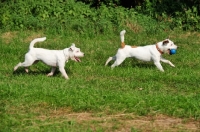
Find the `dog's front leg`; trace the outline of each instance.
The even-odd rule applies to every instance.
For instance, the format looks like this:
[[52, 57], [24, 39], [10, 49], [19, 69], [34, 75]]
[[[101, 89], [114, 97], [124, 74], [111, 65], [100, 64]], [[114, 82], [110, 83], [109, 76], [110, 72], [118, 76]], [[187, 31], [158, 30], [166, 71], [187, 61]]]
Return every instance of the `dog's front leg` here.
[[69, 79], [69, 78], [64, 68], [65, 67], [59, 67], [59, 70], [65, 78], [65, 79]]
[[159, 63], [161, 62], [154, 62], [154, 63], [159, 70], [163, 72], [164, 72], [164, 70], [161, 64]]
[[56, 67], [52, 67], [51, 72], [46, 75], [48, 76], [52, 76], [54, 73], [56, 69]]
[[160, 60], [165, 63], [167, 63], [173, 67], [175, 67], [170, 61], [161, 57]]

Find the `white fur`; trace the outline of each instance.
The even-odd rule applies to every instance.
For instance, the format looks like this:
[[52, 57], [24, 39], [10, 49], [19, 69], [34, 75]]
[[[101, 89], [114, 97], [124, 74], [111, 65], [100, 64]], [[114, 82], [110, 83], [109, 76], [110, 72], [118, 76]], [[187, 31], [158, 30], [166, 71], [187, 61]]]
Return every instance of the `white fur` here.
[[[137, 59], [144, 61], [153, 61], [156, 66], [160, 71], [164, 72], [164, 70], [160, 62], [161, 61], [165, 63], [167, 63], [173, 67], [175, 67], [170, 61], [163, 58], [161, 53], [169, 53], [169, 50], [172, 49], [177, 49], [177, 47], [171, 40], [168, 39], [161, 41], [157, 43], [158, 44], [144, 46], [139, 46], [135, 48], [134, 48], [129, 45], [125, 45], [124, 49], [123, 47], [119, 48], [115, 56], [111, 57], [109, 57], [105, 64], [106, 65], [112, 60], [116, 61], [110, 66], [113, 68], [116, 66], [120, 65], [127, 57], [134, 57]], [[124, 43], [124, 36], [126, 32], [125, 30], [124, 30], [120, 32], [120, 34], [121, 42]], [[158, 48], [156, 48], [156, 45], [157, 45]]]
[[39, 61], [41, 61], [48, 65], [52, 67], [51, 72], [46, 76], [52, 76], [54, 73], [56, 69], [56, 67], [59, 67], [59, 70], [65, 78], [65, 79], [69, 79], [69, 78], [64, 68], [65, 66], [65, 62], [69, 60], [70, 59], [78, 62], [81, 60], [77, 57], [83, 57], [84, 55], [85, 54], [81, 52], [79, 48], [75, 47], [75, 44], [73, 44], [68, 48], [66, 48], [62, 50], [51, 50], [40, 48], [35, 48], [33, 47], [36, 42], [41, 42], [46, 40], [46, 37], [42, 37], [44, 38], [37, 38], [33, 40], [30, 44], [28, 53], [25, 54], [25, 60], [22, 64], [21, 62], [17, 64], [14, 68], [14, 72], [15, 71], [19, 68], [17, 67], [25, 67], [25, 71], [28, 72], [28, 68], [27, 67], [31, 66], [31, 65], [36, 63]]

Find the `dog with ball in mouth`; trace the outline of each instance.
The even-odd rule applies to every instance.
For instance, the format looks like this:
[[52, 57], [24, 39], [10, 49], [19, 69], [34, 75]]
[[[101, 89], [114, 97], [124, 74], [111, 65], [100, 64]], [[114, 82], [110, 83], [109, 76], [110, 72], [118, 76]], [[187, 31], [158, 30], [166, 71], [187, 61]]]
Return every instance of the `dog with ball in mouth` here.
[[124, 42], [124, 36], [126, 32], [127, 31], [123, 30], [120, 32], [121, 46], [113, 57], [109, 57], [106, 62], [105, 65], [107, 65], [110, 61], [114, 60], [115, 61], [111, 66], [111, 68], [115, 68], [113, 67], [120, 65], [125, 59], [129, 57], [133, 57], [139, 60], [146, 61], [153, 61], [156, 66], [160, 71], [164, 72], [164, 70], [160, 62], [168, 63], [170, 66], [175, 67], [169, 60], [163, 58], [162, 55], [162, 54], [167, 53], [171, 55], [176, 53], [177, 46], [171, 40], [167, 39], [164, 40], [152, 45], [142, 46], [134, 46], [126, 45]]

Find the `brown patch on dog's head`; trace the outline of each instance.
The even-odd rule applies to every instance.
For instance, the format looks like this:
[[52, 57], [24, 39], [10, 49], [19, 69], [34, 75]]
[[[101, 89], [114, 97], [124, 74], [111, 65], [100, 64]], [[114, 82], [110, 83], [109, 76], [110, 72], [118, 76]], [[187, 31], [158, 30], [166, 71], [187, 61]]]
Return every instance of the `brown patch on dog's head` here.
[[137, 46], [130, 46], [133, 48], [137, 48]]
[[165, 45], [169, 43], [169, 40], [164, 40], [163, 43], [163, 45]]
[[121, 45], [122, 50], [125, 46], [125, 43], [123, 41], [121, 44]]

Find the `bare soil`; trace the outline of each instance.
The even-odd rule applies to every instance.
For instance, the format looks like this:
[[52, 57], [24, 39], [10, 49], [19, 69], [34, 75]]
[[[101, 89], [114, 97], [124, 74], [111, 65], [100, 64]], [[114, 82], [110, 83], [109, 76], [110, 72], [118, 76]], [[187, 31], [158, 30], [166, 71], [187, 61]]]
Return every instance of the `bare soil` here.
[[64, 109], [58, 109], [60, 110], [55, 110], [51, 112], [49, 116], [52, 118], [59, 118], [64, 117], [68, 120], [72, 120], [78, 123], [83, 125], [86, 124], [90, 124], [91, 129], [95, 131], [98, 128], [103, 128], [103, 130], [110, 132], [110, 131], [114, 131], [119, 132], [117, 131], [124, 132], [128, 132], [132, 130], [143, 131], [194, 131], [200, 131], [200, 121], [195, 120], [191, 119], [184, 119], [171, 117], [164, 115], [144, 116], [137, 116], [131, 113], [125, 114], [121, 114], [107, 115], [100, 113], [90, 113], [86, 112], [80, 113], [71, 113], [68, 108], [68, 110]]

